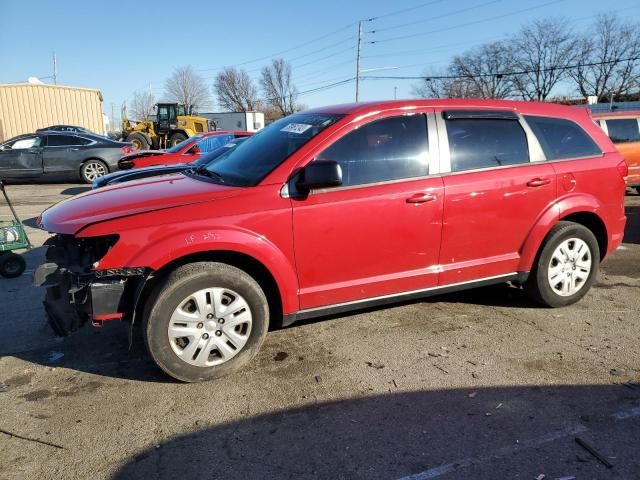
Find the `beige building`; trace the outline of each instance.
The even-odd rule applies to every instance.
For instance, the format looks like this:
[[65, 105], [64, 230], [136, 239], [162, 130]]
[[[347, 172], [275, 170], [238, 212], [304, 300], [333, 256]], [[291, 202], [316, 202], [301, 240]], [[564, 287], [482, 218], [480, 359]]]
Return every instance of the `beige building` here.
[[105, 130], [103, 110], [102, 106], [103, 98], [100, 90], [94, 89], [44, 84], [20, 83], [22, 84], [0, 84], [0, 141], [7, 139], [20, 134], [31, 133], [40, 128], [58, 124], [74, 125], [86, 128], [100, 134], [104, 134]]

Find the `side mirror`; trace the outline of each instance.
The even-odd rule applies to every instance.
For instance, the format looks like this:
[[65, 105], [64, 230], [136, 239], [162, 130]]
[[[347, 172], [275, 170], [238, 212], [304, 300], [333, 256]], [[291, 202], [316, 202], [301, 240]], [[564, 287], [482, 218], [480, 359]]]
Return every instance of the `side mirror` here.
[[308, 193], [313, 189], [335, 187], [342, 185], [342, 170], [340, 166], [337, 162], [329, 160], [322, 160], [318, 161], [314, 161], [307, 165], [300, 173], [299, 178], [296, 183], [296, 187], [303, 193]]
[[199, 146], [197, 145], [195, 145], [191, 148], [190, 153], [191, 154], [200, 154], [201, 152], [201, 150]]

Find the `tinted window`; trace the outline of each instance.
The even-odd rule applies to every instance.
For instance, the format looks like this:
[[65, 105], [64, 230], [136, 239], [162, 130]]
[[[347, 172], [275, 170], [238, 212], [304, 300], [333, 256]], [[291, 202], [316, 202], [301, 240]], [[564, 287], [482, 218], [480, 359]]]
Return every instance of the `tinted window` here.
[[516, 120], [459, 118], [446, 121], [451, 160], [451, 168], [453, 172], [528, 163], [529, 159], [528, 145], [525, 132]]
[[610, 120], [606, 120], [608, 134], [613, 143], [624, 143], [640, 141], [640, 128], [637, 119], [614, 119]]
[[167, 152], [172, 153], [176, 153], [180, 151], [184, 146], [195, 142], [198, 139], [202, 137], [202, 134], [200, 134], [186, 139], [172, 147], [168, 149], [167, 148]]
[[208, 136], [197, 142], [198, 146], [203, 153], [213, 152], [230, 141], [234, 139], [234, 137], [231, 133], [227, 135], [218, 135]]
[[537, 116], [525, 116], [526, 120], [529, 125], [538, 139], [545, 154], [547, 160], [553, 160], [593, 156], [602, 154], [599, 147], [583, 129], [575, 123], [571, 121], [563, 119]]
[[62, 146], [69, 146], [80, 145], [85, 144], [90, 142], [83, 143], [78, 137], [66, 135], [49, 135], [47, 140], [47, 144], [49, 147]]
[[426, 119], [424, 115], [418, 114], [374, 121], [351, 132], [336, 142], [317, 157], [323, 160], [334, 160], [341, 165], [343, 176], [343, 185], [357, 185], [428, 175], [428, 143]]
[[248, 186], [257, 185], [262, 179], [291, 155], [326, 128], [339, 120], [344, 116], [339, 114], [305, 113], [299, 113], [277, 120], [236, 147], [222, 154], [219, 159], [207, 168], [222, 176], [224, 183]]

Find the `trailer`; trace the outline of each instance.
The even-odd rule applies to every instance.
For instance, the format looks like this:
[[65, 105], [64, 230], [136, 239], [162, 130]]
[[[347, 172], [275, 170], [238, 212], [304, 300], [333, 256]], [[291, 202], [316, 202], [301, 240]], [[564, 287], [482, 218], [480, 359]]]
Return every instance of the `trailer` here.
[[0, 84], [0, 142], [21, 134], [32, 133], [38, 129], [44, 128], [52, 125], [70, 125], [79, 126], [101, 135], [105, 134], [105, 127], [103, 113], [103, 98], [101, 92], [95, 89], [36, 83], [18, 83], [14, 84]]
[[264, 113], [262, 112], [250, 111], [252, 112], [226, 112], [204, 113], [199, 113], [199, 116], [207, 119], [212, 122], [216, 130], [236, 131], [240, 130], [243, 131], [256, 132], [265, 126]]

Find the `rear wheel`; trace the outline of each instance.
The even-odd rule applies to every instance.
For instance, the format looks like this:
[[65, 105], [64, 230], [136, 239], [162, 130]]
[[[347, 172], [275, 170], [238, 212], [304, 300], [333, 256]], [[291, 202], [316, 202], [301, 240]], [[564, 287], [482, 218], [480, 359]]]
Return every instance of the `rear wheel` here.
[[266, 297], [257, 282], [244, 271], [225, 264], [201, 262], [182, 266], [171, 273], [153, 292], [148, 302], [142, 327], [145, 343], [151, 356], [158, 366], [172, 377], [185, 382], [194, 382], [218, 378], [234, 372], [246, 364], [255, 356], [263, 342], [268, 329], [269, 310]]
[[571, 222], [562, 221], [552, 228], [547, 237], [538, 256], [536, 263], [525, 285], [527, 292], [537, 301], [548, 307], [559, 307], [575, 303], [588, 292], [597, 274], [600, 260], [600, 253], [598, 243], [593, 233], [582, 225]]
[[150, 148], [150, 145], [147, 139], [142, 133], [133, 133], [129, 134], [126, 141], [131, 143], [134, 150], [146, 150]]
[[185, 140], [188, 138], [185, 134], [181, 133], [174, 133], [170, 138], [169, 143], [171, 144], [168, 146], [172, 147]]
[[0, 255], [0, 275], [6, 278], [15, 278], [20, 276], [24, 271], [26, 267], [26, 263], [23, 257], [15, 253], [10, 252]]
[[90, 159], [83, 164], [81, 168], [81, 177], [84, 182], [90, 184], [96, 179], [105, 175], [109, 172], [107, 165], [103, 162], [99, 160], [95, 159]]

